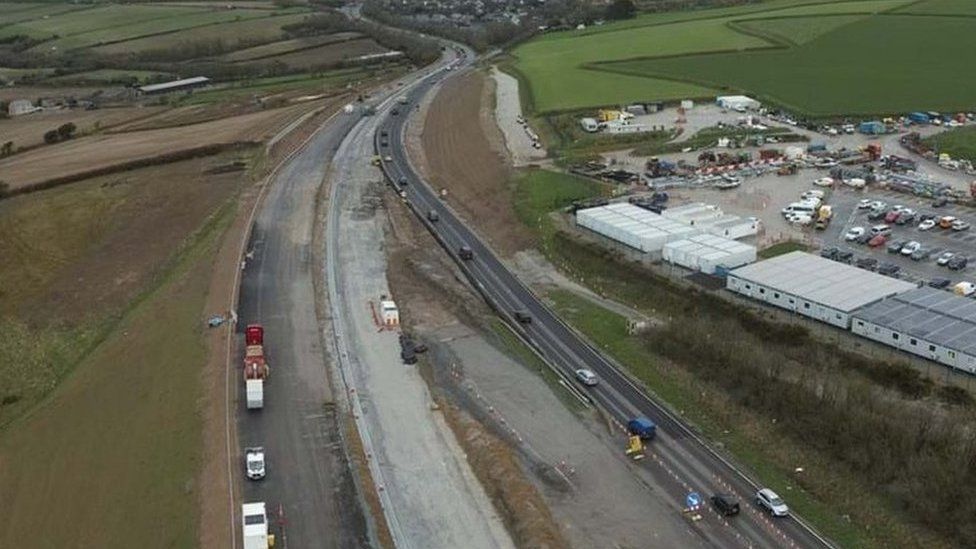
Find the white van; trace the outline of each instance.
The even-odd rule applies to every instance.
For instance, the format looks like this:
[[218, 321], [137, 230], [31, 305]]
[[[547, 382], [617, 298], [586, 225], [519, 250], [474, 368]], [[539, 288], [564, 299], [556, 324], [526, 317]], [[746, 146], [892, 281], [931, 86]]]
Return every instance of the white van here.
[[797, 214], [813, 216], [816, 208], [812, 203], [804, 203], [793, 203], [784, 208], [781, 212], [784, 216], [790, 214]]
[[883, 225], [877, 225], [872, 227], [869, 233], [873, 236], [882, 235], [891, 235], [891, 230], [890, 226], [882, 224]]

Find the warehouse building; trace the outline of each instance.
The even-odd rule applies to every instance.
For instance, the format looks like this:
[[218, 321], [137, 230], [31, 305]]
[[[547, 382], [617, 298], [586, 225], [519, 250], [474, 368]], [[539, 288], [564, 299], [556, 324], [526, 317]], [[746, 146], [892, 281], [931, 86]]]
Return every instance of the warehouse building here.
[[734, 95], [730, 96], [720, 96], [716, 98], [716, 103], [720, 108], [739, 111], [748, 110], [758, 110], [761, 106], [760, 102], [747, 96], [741, 95]]
[[728, 274], [726, 286], [729, 290], [841, 328], [850, 329], [852, 315], [857, 309], [917, 288], [914, 284], [881, 275], [814, 255], [796, 251], [735, 269]]
[[972, 374], [976, 374], [976, 301], [947, 292], [926, 287], [922, 287], [860, 309], [853, 316], [852, 331], [856, 334]]
[[687, 239], [666, 243], [662, 252], [662, 258], [666, 261], [689, 269], [696, 270], [709, 274], [714, 274], [719, 267], [730, 269], [755, 262], [757, 252], [755, 247], [729, 239], [709, 234], [694, 235]]
[[659, 215], [628, 203], [617, 203], [604, 206], [579, 210], [576, 214], [577, 225], [583, 227], [628, 246], [646, 253], [660, 252], [666, 243], [687, 238], [700, 232], [695, 228]]
[[759, 220], [755, 218], [744, 219], [734, 215], [726, 214], [716, 206], [697, 202], [666, 209], [662, 214], [664, 217], [690, 225], [710, 234], [726, 238], [737, 239], [758, 234]]
[[141, 93], [145, 95], [155, 95], [179, 91], [187, 91], [209, 85], [211, 79], [201, 76], [162, 83], [143, 86], [138, 88]]

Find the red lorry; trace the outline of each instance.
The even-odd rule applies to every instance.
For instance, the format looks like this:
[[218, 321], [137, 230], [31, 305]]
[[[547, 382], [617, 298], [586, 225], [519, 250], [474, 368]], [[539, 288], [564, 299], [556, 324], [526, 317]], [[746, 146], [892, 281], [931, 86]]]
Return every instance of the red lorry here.
[[259, 379], [264, 380], [268, 378], [269, 372], [269, 367], [266, 360], [263, 345], [263, 339], [264, 331], [263, 326], [256, 324], [251, 324], [246, 327], [245, 332], [245, 337], [246, 347], [244, 359], [244, 376], [245, 380]]

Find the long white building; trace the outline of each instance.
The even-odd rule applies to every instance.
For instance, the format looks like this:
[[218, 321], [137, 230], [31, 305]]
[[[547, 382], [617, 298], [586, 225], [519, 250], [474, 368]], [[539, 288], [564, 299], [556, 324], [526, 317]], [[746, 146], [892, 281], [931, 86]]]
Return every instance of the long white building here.
[[648, 253], [660, 252], [666, 243], [687, 238], [699, 234], [699, 230], [688, 225], [664, 217], [628, 203], [616, 203], [605, 206], [580, 210], [576, 213], [577, 226], [583, 227], [635, 249]]
[[858, 309], [896, 295], [915, 289], [917, 285], [803, 252], [796, 251], [735, 269], [727, 277], [726, 286], [729, 290], [841, 328], [850, 329], [852, 314]]

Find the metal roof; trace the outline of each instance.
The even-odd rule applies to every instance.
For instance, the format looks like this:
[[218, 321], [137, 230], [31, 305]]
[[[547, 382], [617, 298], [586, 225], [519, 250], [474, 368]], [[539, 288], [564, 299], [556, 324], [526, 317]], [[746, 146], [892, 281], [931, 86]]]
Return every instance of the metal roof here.
[[189, 85], [208, 83], [211, 79], [201, 76], [189, 78], [162, 83], [143, 86], [139, 88], [140, 91], [145, 92], [149, 92], [160, 91], [168, 89], [177, 88]]
[[969, 354], [976, 354], [976, 301], [941, 290], [927, 287], [922, 287], [866, 307], [856, 313], [853, 317], [911, 336], [923, 339], [940, 346]]
[[735, 269], [729, 274], [740, 279], [753, 282], [843, 312], [849, 312], [887, 297], [914, 289], [916, 285], [811, 254], [795, 251]]

